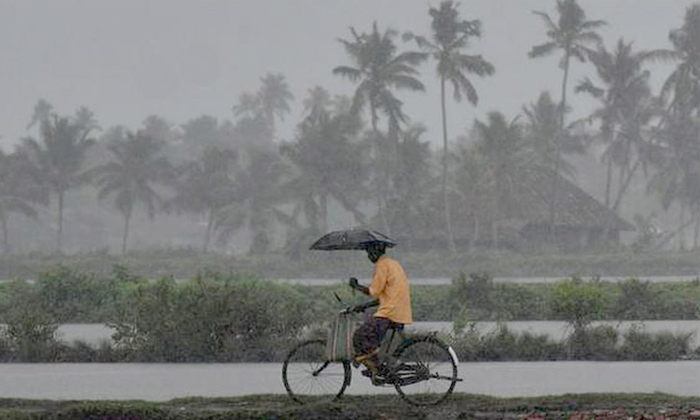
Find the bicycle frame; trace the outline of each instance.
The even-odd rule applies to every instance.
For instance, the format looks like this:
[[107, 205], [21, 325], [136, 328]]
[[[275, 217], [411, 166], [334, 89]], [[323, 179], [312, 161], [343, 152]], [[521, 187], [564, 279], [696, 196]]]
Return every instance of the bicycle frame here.
[[[437, 336], [437, 332], [423, 333], [407, 332], [390, 325], [377, 350], [379, 375], [372, 375], [372, 383], [376, 386], [394, 386], [402, 398], [411, 404], [418, 405], [431, 405], [439, 403], [452, 393], [456, 383], [463, 380], [457, 377], [458, 360], [454, 350]], [[353, 360], [354, 350], [350, 347], [340, 348], [352, 342], [349, 337], [353, 334], [339, 323], [329, 333], [329, 340], [314, 339], [303, 342], [290, 351], [283, 364], [283, 382], [291, 398], [303, 404], [309, 396], [313, 396], [316, 388], [334, 398], [339, 398], [352, 381], [352, 367], [358, 368], [362, 364]], [[418, 385], [426, 381], [428, 388]], [[346, 309], [341, 314], [353, 313]], [[341, 340], [334, 337], [346, 337]], [[437, 388], [431, 388], [437, 383]]]

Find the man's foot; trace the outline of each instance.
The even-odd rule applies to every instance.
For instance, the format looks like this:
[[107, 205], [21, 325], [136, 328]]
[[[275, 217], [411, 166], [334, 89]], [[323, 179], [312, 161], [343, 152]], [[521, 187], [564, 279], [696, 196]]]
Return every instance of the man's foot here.
[[362, 372], [363, 375], [372, 378], [372, 383], [376, 385], [378, 373], [378, 362], [377, 358], [378, 350], [375, 350], [371, 352], [366, 354], [358, 355], [354, 357], [354, 362], [358, 362], [363, 364], [368, 370]]
[[378, 354], [378, 349], [376, 349], [368, 353], [355, 355], [353, 359], [354, 361], [363, 363], [367, 360], [369, 360], [377, 356]]
[[384, 379], [382, 378], [376, 373], [371, 372], [369, 369], [365, 369], [360, 373], [364, 376], [370, 378], [373, 385], [381, 385], [386, 383]]

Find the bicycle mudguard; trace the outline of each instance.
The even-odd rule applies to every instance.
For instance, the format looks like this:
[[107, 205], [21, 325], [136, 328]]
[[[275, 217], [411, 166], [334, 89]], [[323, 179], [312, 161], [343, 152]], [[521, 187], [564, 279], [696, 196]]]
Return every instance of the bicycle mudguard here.
[[452, 347], [448, 345], [448, 351], [450, 354], [453, 360], [456, 365], [459, 365], [459, 360], [456, 353]]
[[434, 332], [423, 333], [419, 333], [403, 334], [403, 339], [392, 353], [395, 356], [406, 347], [415, 342], [422, 341], [432, 341], [441, 342], [437, 337], [438, 332]]
[[438, 332], [434, 331], [429, 332], [419, 332], [403, 333], [403, 343], [418, 341], [424, 341], [435, 340], [440, 341], [437, 336]]

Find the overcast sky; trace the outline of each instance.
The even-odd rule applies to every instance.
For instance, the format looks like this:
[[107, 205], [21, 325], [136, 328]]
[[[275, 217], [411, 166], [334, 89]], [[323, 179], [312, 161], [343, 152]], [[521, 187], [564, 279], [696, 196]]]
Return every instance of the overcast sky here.
[[[28, 133], [26, 129], [34, 104], [42, 97], [51, 103], [59, 114], [72, 114], [78, 106], [90, 107], [103, 127], [122, 124], [135, 130], [149, 114], [158, 114], [177, 124], [207, 113], [221, 119], [233, 119], [231, 109], [242, 92], [257, 90], [260, 77], [269, 72], [284, 74], [297, 103], [281, 128], [281, 138], [291, 139], [301, 111], [299, 104], [310, 88], [319, 84], [335, 94], [351, 94], [353, 85], [331, 73], [336, 65], [351, 64], [337, 38], [350, 38], [349, 26], [361, 31], [370, 31], [373, 20], [381, 27], [427, 35], [430, 21], [427, 8], [439, 5], [439, 0], [267, 0], [223, 1], [201, 0], [174, 1], [158, 0], [0, 0], [0, 143], [6, 148]], [[541, 91], [550, 90], [558, 99], [561, 76], [555, 57], [533, 60], [527, 58], [529, 48], [546, 40], [542, 20], [531, 12], [538, 9], [556, 17], [554, 0], [462, 0], [461, 17], [482, 20], [484, 36], [472, 44], [470, 54], [480, 53], [497, 67], [495, 76], [475, 82], [481, 98], [477, 108], [467, 104], [450, 104], [449, 113], [451, 136], [464, 132], [475, 118], [484, 118], [487, 111], [500, 110], [512, 119], [524, 104], [534, 102]], [[605, 19], [610, 26], [600, 32], [610, 49], [620, 36], [633, 41], [639, 49], [669, 48], [668, 30], [679, 27], [690, 0], [579, 0], [589, 19]], [[430, 128], [426, 139], [439, 140], [439, 97], [433, 63], [422, 65], [422, 78], [428, 89], [426, 93], [399, 93], [409, 115]], [[572, 83], [592, 73], [591, 68], [575, 62]], [[670, 66], [658, 66], [653, 69], [656, 82], [668, 76]], [[582, 114], [592, 105], [573, 97], [576, 112]]]

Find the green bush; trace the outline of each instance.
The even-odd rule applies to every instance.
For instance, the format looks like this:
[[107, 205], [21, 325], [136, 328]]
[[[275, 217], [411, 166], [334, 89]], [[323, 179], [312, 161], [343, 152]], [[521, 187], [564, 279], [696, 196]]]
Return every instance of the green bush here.
[[221, 361], [244, 360], [266, 361], [279, 359], [279, 353], [288, 350], [284, 344], [296, 338], [300, 330], [309, 320], [310, 309], [303, 298], [294, 287], [250, 279], [221, 279], [206, 277], [199, 277], [192, 281], [178, 286], [172, 279], [163, 278], [154, 284], [141, 285], [128, 297], [119, 314], [118, 319], [113, 325], [117, 331], [114, 338], [118, 346], [133, 354], [136, 359], [146, 361]]
[[618, 334], [614, 327], [603, 325], [595, 327], [573, 330], [571, 334], [566, 340], [567, 354], [567, 358], [579, 360], [615, 360], [617, 357], [617, 350]]
[[692, 337], [692, 333], [680, 333], [662, 332], [654, 334], [645, 333], [642, 326], [637, 326], [628, 330], [624, 336], [624, 342], [620, 349], [621, 358], [627, 360], [648, 360], [652, 361], [669, 360], [675, 360], [686, 358], [690, 353], [690, 341]]
[[52, 311], [44, 305], [43, 301], [37, 290], [27, 283], [22, 281], [13, 281], [8, 285], [6, 298], [0, 306], [0, 321], [7, 325], [3, 333], [3, 342], [7, 344], [10, 353], [15, 354], [19, 360], [28, 362], [45, 361], [50, 361], [54, 359], [57, 343], [55, 339], [55, 333], [58, 326], [57, 320]]
[[657, 300], [657, 293], [654, 289], [652, 283], [648, 281], [641, 281], [635, 278], [632, 278], [618, 284], [620, 294], [616, 300], [612, 313], [617, 319], [624, 320], [639, 320], [653, 318], [657, 315], [658, 308], [655, 304]]
[[[65, 323], [70, 322], [104, 322], [110, 318], [120, 298], [120, 287], [117, 279], [102, 280], [93, 276], [71, 270], [65, 267], [58, 268], [41, 274], [38, 279], [36, 287], [39, 298], [46, 309], [52, 312], [59, 322]], [[120, 277], [128, 276], [127, 272], [123, 271], [116, 274]]]
[[570, 280], [557, 283], [554, 287], [554, 292], [550, 303], [553, 313], [573, 326], [575, 331], [584, 329], [593, 321], [599, 319], [604, 305], [604, 295], [602, 289], [598, 283], [594, 282], [585, 282], [578, 278], [574, 278]]

